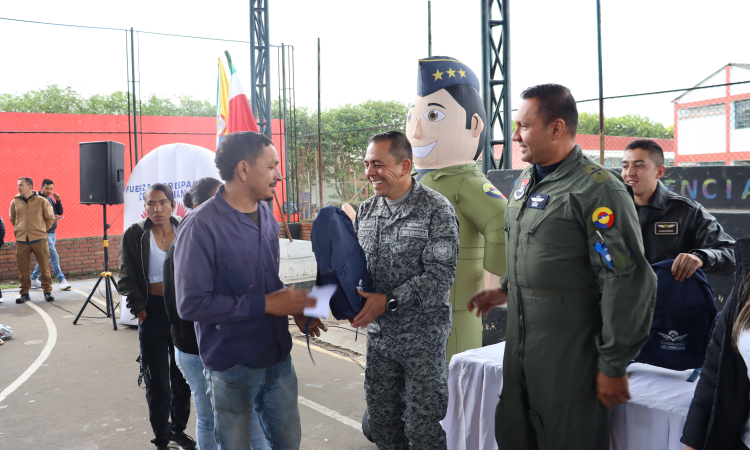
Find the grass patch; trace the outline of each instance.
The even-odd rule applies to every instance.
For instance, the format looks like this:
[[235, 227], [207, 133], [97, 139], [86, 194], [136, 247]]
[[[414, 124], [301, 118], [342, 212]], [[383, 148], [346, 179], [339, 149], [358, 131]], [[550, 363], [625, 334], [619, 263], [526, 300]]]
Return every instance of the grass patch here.
[[0, 284], [0, 290], [11, 289], [18, 288], [21, 286], [18, 284]]

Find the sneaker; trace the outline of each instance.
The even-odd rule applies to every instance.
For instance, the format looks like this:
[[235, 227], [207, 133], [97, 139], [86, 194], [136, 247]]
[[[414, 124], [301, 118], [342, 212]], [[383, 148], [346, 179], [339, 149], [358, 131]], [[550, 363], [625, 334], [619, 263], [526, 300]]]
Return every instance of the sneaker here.
[[69, 290], [71, 289], [71, 285], [68, 283], [66, 279], [63, 279], [60, 283], [60, 289], [63, 290]]
[[34, 289], [41, 289], [42, 287], [41, 283], [39, 279], [32, 279], [31, 282], [31, 288]]
[[48, 293], [44, 293], [44, 295], [45, 301], [50, 302], [54, 301], [55, 299], [50, 292], [46, 292]]
[[16, 299], [16, 303], [22, 303], [26, 302], [30, 300], [29, 294], [27, 293], [25, 294], [23, 294], [17, 298]]
[[182, 430], [172, 434], [170, 445], [173, 442], [177, 444], [181, 448], [184, 450], [196, 450], [196, 442], [193, 438], [186, 434]]

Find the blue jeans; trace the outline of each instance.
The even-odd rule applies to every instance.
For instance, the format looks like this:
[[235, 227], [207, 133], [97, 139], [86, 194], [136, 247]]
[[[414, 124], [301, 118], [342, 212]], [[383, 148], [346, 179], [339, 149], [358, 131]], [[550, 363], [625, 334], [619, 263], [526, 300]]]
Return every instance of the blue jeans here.
[[[207, 386], [204, 374], [204, 367], [199, 355], [182, 352], [175, 346], [175, 356], [176, 362], [191, 389], [196, 411], [196, 439], [201, 450], [218, 450], [219, 446], [214, 436], [214, 416], [210, 400], [207, 394]], [[251, 450], [268, 450], [266, 438], [257, 416], [254, 412], [251, 427]]]
[[301, 425], [298, 404], [298, 392], [297, 379], [290, 355], [285, 360], [266, 368], [252, 368], [242, 365], [237, 365], [225, 371], [205, 370], [208, 392], [213, 408], [215, 425], [214, 434], [222, 450], [237, 450], [250, 448], [252, 438], [251, 427], [252, 417], [251, 410], [256, 412], [266, 438], [274, 450], [298, 450], [301, 443]]
[[[65, 278], [65, 277], [60, 267], [59, 261], [59, 257], [55, 248], [56, 234], [54, 233], [49, 233], [48, 236], [47, 241], [49, 249], [50, 260], [54, 273], [58, 280], [58, 282], [62, 282]], [[38, 279], [40, 276], [40, 269], [38, 263], [31, 275], [31, 279], [34, 280]]]

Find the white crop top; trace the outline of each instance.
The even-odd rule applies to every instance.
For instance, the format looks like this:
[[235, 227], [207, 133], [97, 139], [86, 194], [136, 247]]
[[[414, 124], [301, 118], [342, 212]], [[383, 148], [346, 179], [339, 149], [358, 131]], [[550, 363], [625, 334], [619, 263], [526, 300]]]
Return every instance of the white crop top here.
[[[163, 282], [163, 268], [166, 255], [166, 252], [161, 250], [156, 243], [153, 233], [150, 233], [150, 248], [149, 265], [148, 280], [149, 284], [159, 283]], [[173, 224], [173, 229], [176, 235], [176, 230]]]

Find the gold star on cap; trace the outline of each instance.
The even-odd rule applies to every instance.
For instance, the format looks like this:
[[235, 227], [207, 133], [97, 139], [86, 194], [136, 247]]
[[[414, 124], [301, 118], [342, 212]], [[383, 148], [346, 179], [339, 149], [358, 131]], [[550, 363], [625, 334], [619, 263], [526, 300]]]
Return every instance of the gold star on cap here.
[[459, 69], [459, 71], [458, 71], [461, 77], [466, 77], [465, 75], [465, 71], [463, 69]]
[[435, 81], [439, 79], [443, 80], [442, 79], [442, 76], [444, 72], [440, 72], [438, 68], [434, 74], [432, 74], [435, 78], [434, 82]]
[[451, 77], [455, 77], [455, 70], [453, 70], [449, 67], [450, 68], [446, 71], [449, 75], [449, 79]]

